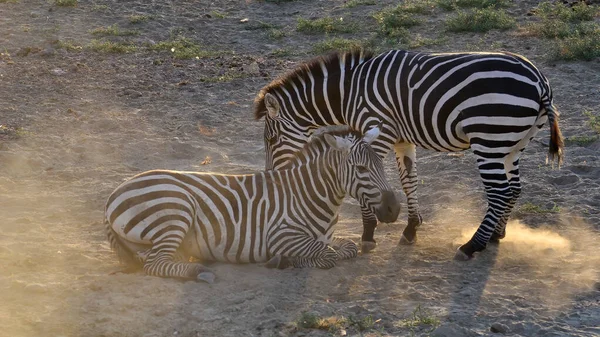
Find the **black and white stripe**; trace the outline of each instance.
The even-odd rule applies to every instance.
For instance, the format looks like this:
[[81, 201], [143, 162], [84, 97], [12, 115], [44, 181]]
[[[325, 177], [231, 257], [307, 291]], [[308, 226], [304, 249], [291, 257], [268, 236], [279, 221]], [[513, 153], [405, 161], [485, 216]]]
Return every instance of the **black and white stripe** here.
[[117, 188], [108, 199], [105, 213], [107, 233], [112, 247], [125, 262], [142, 263], [145, 272], [150, 275], [209, 280], [211, 273], [200, 264], [187, 262], [190, 258], [236, 263], [269, 262], [269, 266], [282, 268], [288, 266], [330, 268], [334, 266], [337, 259], [355, 257], [358, 249], [351, 241], [333, 237], [333, 226], [337, 220], [339, 208], [345, 195], [350, 195], [376, 214], [382, 221], [395, 221], [399, 212], [398, 202], [385, 176], [382, 161], [369, 144], [377, 137], [379, 130], [374, 128], [363, 136], [359, 132], [349, 131], [323, 134], [315, 137], [281, 170], [242, 175], [225, 175], [205, 173], [158, 170], [145, 172], [130, 179]]
[[[558, 113], [552, 103], [552, 92], [548, 81], [534, 65], [522, 56], [506, 52], [498, 53], [421, 53], [393, 50], [376, 56], [358, 51], [316, 58], [264, 87], [256, 97], [255, 118], [265, 117], [265, 140], [267, 156], [267, 168], [282, 167], [296, 149], [301, 148], [315, 128], [327, 125], [346, 124], [358, 130], [368, 130], [371, 126], [382, 123], [381, 135], [372, 146], [383, 158], [390, 150], [395, 149], [402, 186], [408, 201], [408, 225], [403, 234], [402, 241], [407, 244], [416, 241], [416, 228], [422, 223], [416, 194], [417, 182], [415, 146], [438, 151], [458, 151], [473, 148], [488, 198], [489, 206], [483, 221], [473, 238], [461, 247], [457, 257], [470, 258], [475, 251], [483, 250], [490, 239], [494, 241], [504, 238], [506, 222], [521, 191], [519, 179], [519, 158], [524, 148], [547, 121], [552, 131], [548, 158], [562, 160], [562, 138], [558, 125]], [[374, 247], [373, 231], [377, 223], [375, 217], [363, 207], [363, 249]]]

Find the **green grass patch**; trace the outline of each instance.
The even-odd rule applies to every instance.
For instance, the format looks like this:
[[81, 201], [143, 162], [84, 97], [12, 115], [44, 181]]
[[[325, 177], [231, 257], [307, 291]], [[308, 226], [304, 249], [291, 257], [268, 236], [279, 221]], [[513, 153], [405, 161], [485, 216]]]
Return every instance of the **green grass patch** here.
[[264, 30], [277, 28], [275, 26], [269, 23], [266, 23], [262, 21], [258, 20], [246, 24], [244, 27], [245, 30]]
[[402, 3], [398, 5], [394, 8], [395, 11], [404, 13], [408, 13], [425, 15], [432, 14], [436, 6], [434, 2], [430, 0], [407, 0]]
[[78, 2], [77, 0], [55, 0], [55, 2], [54, 2], [56, 6], [67, 7], [73, 7], [77, 6]]
[[405, 319], [400, 322], [401, 326], [413, 328], [416, 327], [429, 326], [433, 328], [437, 327], [440, 323], [440, 319], [435, 316], [428, 310], [422, 308], [419, 304], [413, 311], [410, 318]]
[[103, 40], [92, 40], [90, 44], [86, 47], [91, 50], [104, 53], [128, 53], [137, 51], [137, 46], [130, 43], [120, 42], [107, 41]]
[[597, 7], [588, 6], [584, 3], [576, 4], [572, 8], [560, 3], [543, 2], [535, 10], [536, 15], [542, 19], [539, 22], [533, 23], [525, 27], [525, 31], [532, 35], [548, 38], [563, 38], [577, 36], [584, 36], [598, 34], [599, 26], [596, 22], [590, 22], [600, 13]]
[[423, 21], [412, 13], [403, 11], [405, 10], [404, 4], [398, 6], [384, 9], [374, 14], [373, 16], [379, 25], [379, 31], [384, 35], [390, 37], [403, 37], [409, 34], [407, 28], [418, 25]]
[[348, 322], [349, 326], [353, 327], [360, 332], [366, 331], [372, 329], [373, 329], [375, 322], [372, 316], [370, 315], [360, 318], [358, 318], [351, 316], [348, 317]]
[[409, 28], [420, 24], [424, 21], [419, 15], [427, 15], [433, 13], [435, 6], [434, 2], [427, 0], [413, 0], [404, 2], [394, 7], [389, 7], [375, 13], [373, 16], [379, 26], [379, 33], [388, 38], [394, 39], [393, 43], [407, 43], [410, 39]]
[[18, 0], [0, 0], [0, 3], [17, 3], [20, 1]]
[[284, 31], [280, 29], [270, 29], [268, 33], [268, 37], [272, 39], [280, 39], [287, 36], [287, 33]]
[[220, 19], [223, 19], [227, 17], [227, 14], [223, 12], [216, 11], [212, 11], [208, 14], [212, 15], [210, 16], [216, 18]]
[[304, 329], [313, 329], [324, 330], [332, 332], [342, 329], [348, 322], [346, 318], [342, 317], [333, 316], [329, 317], [321, 317], [315, 314], [307, 312], [303, 312], [299, 318], [295, 322], [296, 327]]
[[491, 8], [487, 8], [485, 9], [476, 9], [468, 11], [458, 11], [456, 15], [450, 18], [446, 22], [447, 30], [453, 32], [487, 32], [494, 29], [501, 30], [507, 30], [515, 27], [516, 21], [503, 10]]
[[182, 36], [180, 36], [173, 39], [159, 42], [153, 45], [148, 46], [150, 50], [161, 51], [170, 51], [175, 58], [180, 59], [202, 58], [214, 56], [218, 54], [217, 52], [211, 51], [198, 44], [190, 39], [186, 38]]
[[589, 6], [581, 1], [572, 6], [568, 6], [560, 2], [550, 2], [546, 1], [541, 3], [536, 7], [535, 12], [536, 16], [546, 19], [550, 19], [573, 23], [583, 21], [590, 21], [599, 15], [599, 7]]
[[367, 49], [373, 46], [372, 42], [368, 41], [355, 39], [333, 38], [330, 38], [314, 44], [312, 49], [313, 53], [318, 54], [322, 54], [334, 51], [348, 51], [354, 49], [367, 48]]
[[599, 140], [600, 136], [598, 135], [592, 135], [590, 136], [573, 136], [565, 138], [566, 145], [567, 144], [575, 144], [581, 146], [586, 146]]
[[117, 24], [115, 24], [110, 26], [104, 27], [99, 27], [94, 29], [90, 31], [92, 35], [103, 36], [128, 36], [137, 35], [140, 33], [139, 32], [135, 30], [131, 30], [123, 29], [119, 28]]
[[535, 10], [535, 13], [541, 20], [526, 26], [522, 29], [530, 35], [556, 40], [550, 48], [553, 59], [561, 60], [591, 60], [600, 57], [600, 25], [592, 20], [600, 14], [600, 8], [593, 6], [589, 6], [584, 3], [577, 3], [571, 7], [561, 3], [547, 2], [547, 1], [538, 5]]
[[133, 24], [136, 24], [146, 22], [150, 20], [152, 16], [148, 15], [130, 15], [128, 18], [129, 22]]
[[435, 45], [438, 45], [448, 40], [447, 39], [446, 37], [436, 38], [435, 39], [431, 38], [426, 38], [419, 34], [415, 34], [417, 35], [412, 36], [408, 39], [406, 43], [409, 49], [413, 49], [423, 47]]
[[83, 50], [83, 46], [72, 41], [68, 40], [64, 41], [60, 40], [58, 40], [56, 44], [56, 48], [60, 49], [64, 49], [68, 51], [79, 51]]
[[[13, 140], [28, 136], [33, 134], [29, 131], [27, 131], [21, 127], [16, 127], [5, 125], [0, 124], [0, 141], [4, 140]], [[0, 150], [2, 147], [2, 143], [0, 142]]]
[[91, 7], [91, 11], [106, 11], [110, 9], [108, 5], [95, 5]]
[[344, 6], [344, 7], [349, 8], [353, 8], [359, 6], [370, 6], [375, 5], [377, 4], [375, 0], [349, 0]]
[[555, 213], [559, 213], [560, 209], [556, 204], [550, 209], [545, 208], [539, 205], [534, 204], [530, 202], [526, 202], [519, 208], [518, 212], [521, 213], [531, 213], [540, 214]]
[[376, 322], [371, 315], [363, 317], [355, 317], [349, 316], [348, 318], [341, 316], [322, 317], [316, 314], [307, 312], [303, 312], [299, 318], [294, 323], [295, 326], [300, 329], [311, 329], [324, 330], [330, 333], [335, 333], [340, 331], [343, 329], [352, 329], [359, 332], [363, 332], [374, 329], [375, 324]]
[[589, 119], [586, 121], [586, 125], [587, 125], [593, 130], [597, 133], [600, 134], [600, 114], [594, 113], [590, 111], [584, 111], [584, 115]]
[[302, 18], [298, 18], [296, 30], [299, 32], [306, 34], [335, 33], [350, 33], [358, 31], [358, 26], [350, 22], [346, 22], [343, 18], [338, 18], [327, 17], [319, 19], [313, 20], [309, 20]]
[[565, 60], [583, 60], [590, 61], [600, 56], [600, 28], [595, 31], [598, 33], [589, 35], [568, 37], [562, 40], [558, 40], [556, 44], [554, 56], [556, 59]]
[[506, 7], [510, 6], [510, 1], [506, 0], [437, 0], [436, 3], [439, 7], [445, 10], [455, 10], [459, 8], [477, 8]]

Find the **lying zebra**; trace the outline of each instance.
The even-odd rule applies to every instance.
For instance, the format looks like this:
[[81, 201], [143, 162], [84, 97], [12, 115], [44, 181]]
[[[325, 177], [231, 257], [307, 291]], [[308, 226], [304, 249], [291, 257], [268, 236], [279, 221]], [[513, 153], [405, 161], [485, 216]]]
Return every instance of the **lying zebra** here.
[[174, 277], [212, 282], [214, 275], [201, 264], [186, 261], [191, 256], [201, 260], [237, 263], [256, 263], [267, 262], [267, 267], [307, 267], [332, 268], [339, 258], [351, 258], [357, 255], [358, 248], [352, 241], [333, 237], [333, 230], [343, 198], [348, 194], [376, 214], [380, 221], [394, 222], [399, 214], [399, 203], [385, 176], [382, 160], [369, 145], [379, 134], [379, 128], [374, 128], [363, 135], [354, 131], [339, 131], [316, 136], [281, 170], [242, 175], [225, 175], [206, 173], [154, 170], [137, 175], [118, 187], [108, 199], [105, 211], [105, 223], [109, 242], [123, 262], [142, 264], [146, 274], [164, 277]]

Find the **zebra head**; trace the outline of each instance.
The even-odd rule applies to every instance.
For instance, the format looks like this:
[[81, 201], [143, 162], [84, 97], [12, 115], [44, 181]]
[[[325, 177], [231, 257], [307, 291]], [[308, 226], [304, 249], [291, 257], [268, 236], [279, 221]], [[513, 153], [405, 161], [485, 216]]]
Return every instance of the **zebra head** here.
[[329, 146], [343, 153], [342, 160], [337, 169], [337, 175], [341, 185], [347, 194], [359, 201], [362, 206], [370, 209], [381, 222], [395, 222], [400, 212], [400, 204], [393, 190], [386, 177], [382, 159], [373, 149], [370, 145], [379, 135], [379, 127], [374, 127], [361, 137], [357, 132], [346, 132], [343, 136], [336, 133], [323, 133], [323, 138]]
[[312, 127], [300, 125], [297, 121], [287, 119], [281, 116], [281, 106], [274, 94], [266, 94], [264, 98], [264, 104], [268, 113], [265, 116], [264, 140], [265, 144], [266, 160], [266, 169], [279, 169], [285, 165], [294, 155], [300, 149], [308, 142]]

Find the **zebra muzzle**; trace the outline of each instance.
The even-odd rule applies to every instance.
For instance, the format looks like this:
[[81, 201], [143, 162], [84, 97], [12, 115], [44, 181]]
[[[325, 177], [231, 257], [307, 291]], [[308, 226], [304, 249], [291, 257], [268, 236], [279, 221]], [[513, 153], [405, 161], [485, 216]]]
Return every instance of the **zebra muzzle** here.
[[375, 214], [380, 222], [390, 223], [396, 221], [400, 213], [401, 207], [396, 195], [393, 191], [382, 191], [381, 201], [380, 205], [375, 212]]

